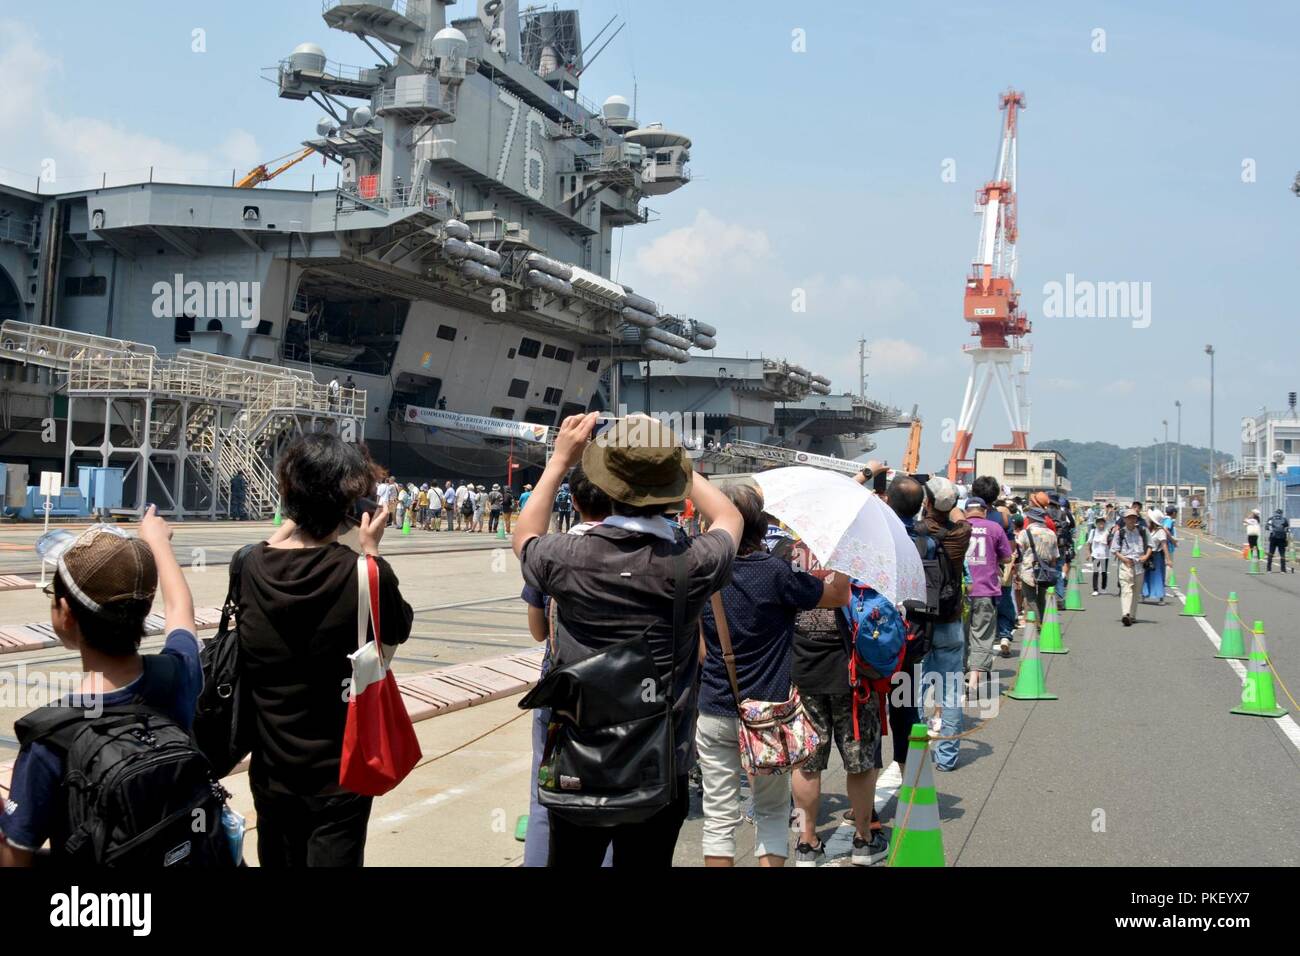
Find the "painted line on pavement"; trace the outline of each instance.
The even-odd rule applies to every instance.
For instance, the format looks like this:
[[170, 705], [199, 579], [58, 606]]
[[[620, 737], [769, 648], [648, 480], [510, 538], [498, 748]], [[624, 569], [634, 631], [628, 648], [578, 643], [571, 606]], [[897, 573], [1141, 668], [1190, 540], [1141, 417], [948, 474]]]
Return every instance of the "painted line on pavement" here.
[[[370, 827], [382, 826], [386, 827], [426, 815], [438, 807], [458, 800], [467, 795], [490, 788], [502, 781], [520, 775], [526, 776], [531, 765], [531, 755], [525, 755], [516, 760], [501, 764], [491, 770], [476, 776], [474, 782], [445, 789], [429, 797], [388, 813], [371, 822]], [[471, 756], [479, 756], [478, 752], [473, 752]]]
[[[1275, 722], [1297, 750], [1300, 751], [1300, 725], [1288, 714], [1278, 718], [1264, 718]], [[1193, 617], [1218, 653], [1221, 645], [1221, 638], [1204, 617]], [[1234, 659], [1225, 659], [1227, 663], [1238, 677], [1243, 685], [1246, 679], [1246, 668], [1242, 662]], [[1173, 588], [1175, 594], [1182, 604], [1186, 605], [1186, 598], [1181, 589]]]

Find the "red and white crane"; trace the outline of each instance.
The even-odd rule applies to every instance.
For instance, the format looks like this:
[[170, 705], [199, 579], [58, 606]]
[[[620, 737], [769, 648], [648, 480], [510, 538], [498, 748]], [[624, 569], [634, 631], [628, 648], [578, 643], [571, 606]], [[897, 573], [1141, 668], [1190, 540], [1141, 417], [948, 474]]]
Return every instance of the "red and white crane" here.
[[[1031, 348], [1021, 340], [1032, 328], [1019, 306], [1019, 293], [1015, 286], [1017, 259], [1017, 113], [1026, 106], [1023, 94], [1010, 89], [1000, 96], [1000, 108], [1004, 113], [1001, 143], [994, 177], [977, 192], [975, 212], [982, 216], [978, 251], [966, 281], [963, 318], [974, 325], [971, 334], [980, 342], [962, 347], [973, 363], [951, 452], [948, 473], [953, 480], [966, 482], [973, 473], [973, 463], [968, 457], [975, 427], [991, 384], [996, 386], [1011, 427], [1011, 443], [993, 446], [1000, 448], [1028, 448], [1029, 404], [1026, 391]], [[1017, 354], [1023, 358], [1020, 370], [1013, 370], [1012, 364]]]

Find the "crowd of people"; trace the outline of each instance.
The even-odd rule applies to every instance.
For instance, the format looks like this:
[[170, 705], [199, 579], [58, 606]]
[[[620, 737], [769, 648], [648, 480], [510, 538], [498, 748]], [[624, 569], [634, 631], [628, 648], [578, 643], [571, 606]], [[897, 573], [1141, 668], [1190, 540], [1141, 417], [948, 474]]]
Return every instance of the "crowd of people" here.
[[[266, 541], [244, 547], [232, 560], [227, 608], [237, 625], [241, 742], [258, 819], [257, 859], [265, 867], [362, 865], [372, 799], [339, 784], [352, 654], [358, 647], [358, 551], [375, 558], [378, 606], [373, 637], [391, 650], [409, 637], [414, 614], [379, 546], [389, 522], [434, 530], [509, 531], [521, 566], [529, 631], [546, 648], [542, 678], [531, 698], [533, 754], [525, 866], [671, 866], [694, 789], [702, 797], [704, 865], [735, 865], [738, 832], [748, 819], [759, 866], [817, 866], [825, 860], [823, 777], [834, 749], [843, 764], [853, 832], [850, 863], [869, 866], [886, 858], [890, 846], [874, 805], [878, 774], [891, 763], [905, 764], [912, 725], [927, 723], [935, 771], [959, 770], [967, 704], [991, 694], [997, 657], [1007, 658], [1030, 610], [1041, 623], [1049, 598], [1063, 602], [1079, 543], [1092, 563], [1092, 594], [1107, 592], [1113, 568], [1125, 626], [1134, 623], [1140, 599], [1163, 604], [1165, 576], [1178, 546], [1174, 515], [1134, 504], [1121, 514], [1110, 504], [1077, 516], [1066, 497], [1044, 491], [1017, 498], [990, 476], [979, 476], [965, 492], [943, 476], [895, 474], [871, 461], [856, 478], [900, 519], [926, 573], [926, 601], [901, 607], [907, 634], [893, 671], [864, 666], [852, 606], [875, 595], [864, 583], [810, 564], [801, 542], [768, 513], [754, 484], [735, 480], [718, 486], [700, 474], [671, 431], [653, 419], [628, 417], [593, 439], [596, 414], [566, 418], [542, 475], [516, 499], [509, 488], [458, 483], [400, 484], [358, 447], [326, 434], [303, 435], [283, 453], [277, 473], [285, 521]], [[87, 685], [122, 720], [188, 733], [204, 682], [190, 593], [170, 547], [170, 528], [150, 510], [134, 538], [104, 525], [89, 530], [61, 555], [50, 592], [53, 629], [81, 658]], [[86, 746], [39, 712], [17, 728], [21, 747], [0, 827], [0, 864], [29, 865], [47, 839], [52, 859], [104, 862], [104, 854], [141, 852], [156, 837], [102, 832], [71, 807], [65, 780], [106, 773], [85, 768]], [[765, 772], [754, 753], [753, 713], [765, 709], [806, 728], [807, 750], [781, 772]], [[139, 654], [144, 622], [159, 588], [167, 621], [161, 654]], [[169, 820], [220, 790], [215, 779], [194, 790], [180, 786], [155, 809]]]
[[[466, 480], [438, 482], [400, 482], [390, 474], [383, 474], [374, 491], [374, 502], [386, 509], [389, 525], [426, 531], [448, 531], [497, 534], [499, 528], [507, 535], [511, 534], [513, 521], [532, 493], [532, 484], [524, 484], [519, 496], [507, 485], [494, 482], [491, 486]], [[566, 481], [556, 494], [552, 509], [551, 523], [553, 530], [565, 531], [571, 526], [574, 514], [573, 493]]]

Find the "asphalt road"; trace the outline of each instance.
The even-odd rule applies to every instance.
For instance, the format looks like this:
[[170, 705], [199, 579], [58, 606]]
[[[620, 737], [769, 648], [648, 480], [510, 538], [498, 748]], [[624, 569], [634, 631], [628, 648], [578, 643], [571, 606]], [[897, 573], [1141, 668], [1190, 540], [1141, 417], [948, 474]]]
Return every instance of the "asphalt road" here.
[[[1086, 609], [1061, 616], [1066, 655], [1044, 656], [1048, 687], [1058, 701], [1017, 701], [1002, 697], [996, 715], [967, 723], [980, 728], [963, 743], [957, 771], [936, 775], [946, 859], [953, 866], [1061, 865], [1294, 866], [1300, 862], [1300, 807], [1294, 797], [1300, 780], [1300, 734], [1292, 741], [1281, 721], [1230, 714], [1240, 701], [1240, 680], [1193, 618], [1179, 616], [1182, 606], [1173, 594], [1164, 607], [1143, 605], [1133, 628], [1121, 626], [1114, 584], [1110, 595], [1081, 595]], [[1219, 632], [1225, 606], [1208, 595], [1238, 591], [1243, 619], [1265, 619], [1276, 668], [1294, 695], [1300, 687], [1300, 644], [1294, 637], [1300, 614], [1300, 575], [1246, 576], [1240, 557], [1209, 557], [1197, 563], [1207, 624]], [[837, 756], [832, 756], [818, 831], [833, 855], [847, 853], [851, 828], [843, 822], [844, 780]], [[702, 823], [696, 798], [677, 851], [679, 865], [699, 865]], [[895, 814], [896, 769], [877, 792], [877, 809], [888, 830]], [[753, 865], [753, 827], [743, 823], [737, 840], [740, 865]], [[1017, 661], [1000, 661], [1004, 689], [1011, 687]], [[1190, 544], [1175, 567], [1184, 585]], [[1295, 709], [1278, 687], [1278, 699], [1296, 716]], [[1207, 553], [1227, 550], [1203, 543]]]

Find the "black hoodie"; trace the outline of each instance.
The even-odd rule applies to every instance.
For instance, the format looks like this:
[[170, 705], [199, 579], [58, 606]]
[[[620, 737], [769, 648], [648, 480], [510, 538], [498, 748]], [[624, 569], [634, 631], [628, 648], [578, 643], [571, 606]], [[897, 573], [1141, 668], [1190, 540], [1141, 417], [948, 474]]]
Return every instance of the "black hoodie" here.
[[[339, 794], [338, 777], [351, 672], [348, 656], [357, 649], [357, 556], [355, 551], [339, 543], [308, 549], [274, 549], [260, 543], [253, 548], [243, 564], [238, 622], [243, 679], [256, 720], [249, 780], [262, 789], [305, 796]], [[381, 638], [384, 645], [399, 645], [409, 637], [414, 612], [401, 596], [396, 576], [384, 558], [378, 558]]]

